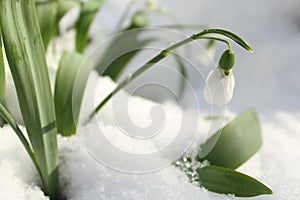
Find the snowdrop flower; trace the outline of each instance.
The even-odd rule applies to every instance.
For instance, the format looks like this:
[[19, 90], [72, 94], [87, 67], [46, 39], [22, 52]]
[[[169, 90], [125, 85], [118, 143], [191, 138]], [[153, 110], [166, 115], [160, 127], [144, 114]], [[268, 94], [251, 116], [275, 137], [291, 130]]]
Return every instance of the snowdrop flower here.
[[220, 105], [224, 105], [228, 103], [232, 98], [234, 90], [235, 80], [234, 76], [232, 72], [232, 68], [234, 64], [234, 55], [232, 51], [230, 50], [226, 50], [222, 55], [219, 62], [219, 66], [215, 69], [210, 72], [206, 80], [206, 84], [204, 90], [204, 97], [207, 102], [211, 104]]

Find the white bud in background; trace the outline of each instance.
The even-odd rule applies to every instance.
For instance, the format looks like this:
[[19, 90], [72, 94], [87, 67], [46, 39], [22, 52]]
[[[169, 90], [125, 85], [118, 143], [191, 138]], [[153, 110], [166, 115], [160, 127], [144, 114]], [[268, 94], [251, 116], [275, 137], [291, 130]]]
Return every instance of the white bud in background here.
[[152, 10], [152, 11], [157, 9], [158, 7], [157, 1], [155, 0], [147, 0], [145, 4], [146, 9], [148, 10]]
[[228, 103], [232, 98], [234, 90], [235, 83], [235, 79], [231, 69], [228, 75], [225, 75], [225, 71], [218, 67], [216, 69], [211, 71], [208, 76], [206, 80], [206, 84], [203, 92], [205, 100], [210, 104], [220, 105], [224, 105]]

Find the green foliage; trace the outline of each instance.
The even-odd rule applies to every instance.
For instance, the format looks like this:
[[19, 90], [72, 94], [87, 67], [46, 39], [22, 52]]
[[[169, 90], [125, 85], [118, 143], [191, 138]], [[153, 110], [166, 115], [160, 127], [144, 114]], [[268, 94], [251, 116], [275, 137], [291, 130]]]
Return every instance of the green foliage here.
[[47, 47], [52, 37], [57, 33], [58, 29], [58, 21], [57, 17], [58, 13], [58, 2], [56, 1], [51, 1], [51, 2], [43, 4], [38, 4], [36, 7], [39, 25], [42, 37], [44, 44], [44, 46], [47, 50]]
[[79, 3], [79, 2], [74, 1], [62, 0], [55, 1], [51, 0], [37, 0], [35, 4], [36, 4], [37, 15], [40, 29], [45, 49], [47, 49], [49, 43], [52, 38], [58, 33], [59, 29], [59, 22], [62, 17], [72, 8], [80, 4]]
[[0, 30], [0, 102], [3, 103], [5, 102], [6, 92], [5, 86], [6, 86], [5, 74], [4, 57], [3, 53], [4, 49], [3, 50], [2, 44], [1, 29]]
[[79, 2], [68, 0], [70, 1], [66, 0], [59, 0], [58, 3], [58, 9], [57, 16], [58, 20], [62, 19], [63, 16], [69, 11], [73, 8], [79, 5]]
[[245, 162], [257, 152], [260, 148], [262, 144], [262, 140], [260, 127], [260, 123], [257, 116], [255, 109], [250, 109], [240, 115], [235, 119], [224, 127], [218, 131], [203, 144], [201, 146], [201, 151], [199, 156], [203, 162], [203, 160], [208, 160], [211, 164], [228, 168], [235, 169], [241, 165]]
[[140, 28], [139, 30], [129, 31], [127, 33], [116, 36], [111, 43], [105, 52], [102, 57], [96, 65], [96, 68], [99, 74], [105, 76], [110, 76], [113, 80], [117, 80], [118, 77], [125, 68], [130, 61], [141, 51], [140, 50], [155, 39], [149, 38], [140, 40], [138, 37], [143, 31]]
[[251, 197], [260, 195], [265, 194], [272, 194], [272, 191], [266, 186], [253, 178], [241, 173], [235, 171], [231, 169], [215, 166], [205, 166], [205, 167], [198, 169], [197, 172], [200, 178], [200, 184], [210, 191], [223, 194], [233, 194], [238, 197]]
[[[1, 103], [5, 105], [6, 93], [6, 82], [5, 73], [4, 58], [2, 45], [2, 41], [1, 30], [0, 31], [0, 103]], [[0, 116], [0, 128], [4, 123], [4, 122]]]
[[3, 40], [9, 64], [17, 92], [18, 99], [26, 129], [34, 152], [37, 164], [39, 167], [44, 185], [45, 192], [52, 197], [56, 197], [58, 186], [58, 162], [56, 132], [56, 125], [53, 100], [51, 92], [50, 84], [44, 49], [42, 40], [38, 25], [34, 1], [1, 0], [0, 3], [0, 20]]
[[229, 31], [222, 29], [205, 29], [205, 30], [197, 34], [194, 34], [191, 38], [194, 40], [201, 39], [204, 35], [213, 34], [221, 35], [232, 40], [236, 43], [238, 44], [245, 49], [250, 52], [253, 52], [252, 48], [250, 46], [247, 42], [237, 35]]
[[89, 73], [92, 68], [92, 64], [87, 61], [84, 56], [78, 53], [72, 52], [64, 52], [61, 59], [57, 73], [55, 85], [54, 99], [55, 105], [55, 110], [57, 122], [57, 128], [58, 132], [64, 136], [69, 136], [75, 133], [82, 99], [87, 80]]
[[144, 31], [142, 28], [148, 25], [149, 22], [146, 13], [142, 11], [138, 11], [132, 16], [130, 24], [121, 33], [116, 36], [107, 48], [104, 54], [101, 58], [96, 64], [95, 68], [99, 74], [105, 76], [109, 76], [116, 81], [118, 77], [125, 68], [130, 61], [147, 45], [155, 40], [155, 38], [138, 39], [139, 37]]
[[103, 0], [87, 0], [87, 2], [81, 4], [81, 10], [79, 18], [75, 25], [76, 31], [76, 51], [81, 52], [83, 52], [88, 42], [89, 38], [88, 39], [88, 34], [90, 26], [91, 25], [94, 18], [101, 7], [103, 2]]
[[27, 140], [13, 117], [1, 102], [0, 103], [0, 115], [11, 127], [15, 132], [17, 136], [20, 140], [26, 150], [33, 162], [40, 175], [41, 175], [41, 172], [38, 164], [36, 160], [35, 155], [32, 148], [30, 144]]
[[[195, 158], [184, 157], [184, 159], [178, 160], [179, 164], [174, 163], [188, 175], [189, 179], [193, 182], [197, 181], [202, 186], [211, 191], [223, 194], [233, 194], [240, 197], [249, 197], [264, 194], [271, 194], [272, 192], [269, 188], [255, 179], [235, 171], [233, 170], [235, 169], [253, 156], [258, 151], [262, 144], [260, 126], [257, 115], [254, 109], [250, 109], [240, 115], [221, 129], [208, 139], [205, 143], [201, 145], [200, 151]], [[203, 167], [199, 165], [200, 167], [196, 169], [196, 176], [191, 176], [194, 172], [194, 168], [185, 169], [180, 163], [189, 162], [189, 165], [195, 165], [193, 162], [205, 163], [206, 159], [211, 165]]]

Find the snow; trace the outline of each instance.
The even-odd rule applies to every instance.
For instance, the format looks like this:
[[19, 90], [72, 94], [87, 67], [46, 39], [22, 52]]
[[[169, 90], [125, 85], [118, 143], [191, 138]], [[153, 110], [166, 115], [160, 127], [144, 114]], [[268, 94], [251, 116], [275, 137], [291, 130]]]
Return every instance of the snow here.
[[[213, 124], [202, 119], [207, 113], [195, 112], [188, 108], [182, 108], [173, 102], [165, 102], [161, 104], [139, 97], [133, 97], [123, 91], [112, 101], [108, 103], [92, 122], [85, 126], [80, 126], [77, 135], [69, 138], [58, 137], [60, 158], [60, 182], [63, 193], [68, 199], [75, 200], [106, 199], [199, 199], [210, 200], [239, 199], [234, 197], [212, 193], [189, 183], [184, 173], [170, 164], [189, 147], [192, 151], [211, 133], [222, 125], [223, 121]], [[297, 8], [300, 2], [295, 0], [283, 1], [257, 1], [241, 2], [237, 0], [228, 0], [226, 4], [215, 1], [184, 1], [164, 0], [162, 3], [168, 6], [182, 22], [198, 23], [227, 28], [236, 31], [253, 46], [255, 53], [251, 55], [234, 46], [237, 59], [237, 66], [234, 70], [237, 81], [235, 95], [225, 114], [235, 115], [250, 107], [256, 107], [261, 117], [264, 144], [261, 150], [238, 170], [259, 179], [274, 191], [273, 195], [262, 196], [251, 198], [259, 200], [284, 199], [297, 200], [300, 196], [300, 161], [300, 143], [299, 77], [298, 57], [299, 53], [299, 29], [296, 24], [300, 17]], [[0, 131], [0, 199], [24, 199], [42, 200], [46, 199], [41, 190], [39, 177], [23, 147], [10, 127], [4, 126]], [[108, 78], [100, 78], [93, 72], [90, 76], [81, 114], [81, 121], [85, 119], [94, 105], [117, 85]], [[8, 76], [8, 106], [18, 121], [22, 122], [18, 109], [12, 82]], [[115, 14], [125, 2], [110, 1], [106, 12], [112, 12], [100, 24], [107, 22], [113, 30], [111, 21], [116, 18]], [[146, 131], [141, 135], [136, 132], [144, 128], [155, 130], [159, 137], [153, 137]], [[53, 60], [52, 67], [56, 68], [57, 58], [49, 58]], [[184, 124], [184, 134], [178, 131], [179, 126]], [[143, 161], [132, 155], [142, 155]], [[145, 140], [132, 139], [141, 136]], [[93, 32], [97, 33], [98, 29], [94, 27]], [[198, 94], [202, 95], [201, 87]], [[131, 134], [132, 138], [125, 134]]]
[[[144, 153], [145, 157], [169, 143], [171, 138], [180, 134], [174, 125], [167, 133], [173, 133], [153, 141], [147, 140], [141, 143], [125, 135], [119, 128], [111, 117], [113, 107], [110, 102], [98, 116], [101, 121], [94, 120], [88, 126], [80, 126], [79, 133], [75, 136], [68, 138], [59, 137], [60, 167], [60, 182], [64, 195], [73, 200], [104, 199], [235, 199], [231, 197], [211, 193], [202, 188], [197, 187], [189, 183], [184, 173], [170, 164], [178, 146], [173, 144], [172, 156], [166, 154], [154, 155], [150, 158], [156, 165], [151, 165], [147, 159], [139, 163], [132, 155], [136, 153]], [[256, 177], [274, 190], [274, 195], [257, 197], [252, 199], [296, 199], [300, 196], [296, 185], [300, 185], [300, 176], [297, 172], [300, 166], [298, 149], [299, 150], [298, 142], [300, 138], [297, 132], [300, 128], [299, 117], [300, 113], [296, 115], [279, 111], [275, 116], [262, 124], [264, 145], [260, 152], [238, 170]], [[1, 199], [46, 199], [39, 188], [40, 182], [31, 162], [13, 131], [7, 125], [0, 130], [0, 164], [1, 182], [0, 187]], [[137, 114], [131, 115], [132, 121], [146, 123], [138, 112], [154, 105], [154, 102], [138, 97], [131, 97], [136, 104], [130, 111]], [[98, 78], [94, 71], [89, 78], [89, 85], [98, 85], [94, 83], [99, 80], [102, 90], [98, 87], [99, 92], [103, 94], [107, 88], [112, 88], [116, 85], [108, 78]], [[163, 105], [165, 112], [176, 116], [178, 111], [175, 105]], [[210, 122], [200, 119], [198, 123], [205, 127], [209, 127]], [[172, 123], [178, 123], [178, 119], [165, 117]], [[107, 141], [102, 139], [99, 133], [99, 126], [103, 134]], [[197, 130], [196, 134], [204, 135], [203, 131]], [[105, 144], [108, 140], [113, 149]], [[184, 136], [190, 139], [188, 133]], [[115, 151], [118, 147], [122, 151]], [[84, 105], [88, 102], [85, 98]], [[125, 152], [129, 154], [120, 153]]]

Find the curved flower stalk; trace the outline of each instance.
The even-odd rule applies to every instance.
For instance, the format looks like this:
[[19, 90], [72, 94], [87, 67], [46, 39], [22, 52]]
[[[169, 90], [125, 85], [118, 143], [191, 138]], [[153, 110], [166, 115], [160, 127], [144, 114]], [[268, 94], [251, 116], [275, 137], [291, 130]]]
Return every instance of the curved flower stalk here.
[[211, 104], [220, 105], [224, 105], [228, 103], [232, 98], [234, 92], [235, 80], [232, 70], [230, 70], [228, 75], [225, 74], [225, 70], [224, 70], [219, 67], [217, 67], [217, 68], [211, 71], [208, 76], [206, 80], [206, 83], [203, 94], [206, 101]]
[[224, 52], [221, 57], [219, 62], [219, 66], [224, 70], [225, 75], [229, 75], [230, 70], [233, 66], [234, 62], [234, 55], [232, 51], [231, 52], [231, 47], [230, 43], [226, 40], [220, 38], [214, 37], [208, 37], [205, 35], [213, 34], [222, 36], [232, 40], [233, 41], [238, 44], [245, 49], [250, 52], [252, 52], [252, 48], [243, 39], [231, 32], [221, 29], [206, 29], [198, 33], [191, 36], [183, 40], [178, 42], [163, 50], [143, 65], [133, 73], [130, 79], [126, 79], [119, 83], [119, 85], [99, 103], [96, 107], [90, 114], [88, 118], [84, 124], [87, 124], [97, 113], [113, 96], [115, 94], [118, 92], [137, 77], [145, 71], [153, 66], [161, 60], [166, 57], [175, 50], [180, 47], [196, 40], [206, 39], [219, 41], [227, 44], [229, 49]]
[[233, 51], [232, 51], [230, 46], [229, 45], [229, 49], [225, 51], [224, 52], [221, 57], [219, 61], [219, 65], [216, 69], [211, 71], [208, 76], [206, 80], [206, 84], [203, 92], [205, 100], [209, 103], [211, 104], [220, 105], [224, 105], [228, 103], [232, 98], [234, 90], [235, 83], [235, 79], [232, 71], [233, 65], [234, 67], [235, 57]]

